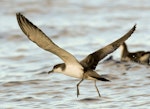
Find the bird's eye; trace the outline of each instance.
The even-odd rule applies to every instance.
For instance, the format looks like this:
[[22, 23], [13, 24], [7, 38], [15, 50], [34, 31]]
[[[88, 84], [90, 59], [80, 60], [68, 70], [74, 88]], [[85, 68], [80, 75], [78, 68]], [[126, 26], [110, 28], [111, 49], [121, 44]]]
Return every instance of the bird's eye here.
[[134, 55], [131, 57], [136, 57]]

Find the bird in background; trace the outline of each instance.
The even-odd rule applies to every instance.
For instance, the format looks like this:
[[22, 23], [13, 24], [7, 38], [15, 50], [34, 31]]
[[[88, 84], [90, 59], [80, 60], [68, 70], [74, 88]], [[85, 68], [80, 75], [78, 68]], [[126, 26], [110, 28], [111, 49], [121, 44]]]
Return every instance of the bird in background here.
[[121, 60], [122, 61], [130, 61], [137, 62], [137, 63], [150, 65], [150, 51], [146, 51], [148, 52], [144, 51], [130, 52], [129, 53], [128, 48], [125, 42], [120, 46], [122, 47]]
[[101, 95], [96, 85], [96, 80], [105, 81], [111, 81], [106, 78], [105, 78], [100, 75], [95, 71], [96, 67], [100, 60], [101, 60], [109, 54], [113, 52], [114, 51], [128, 39], [135, 30], [136, 29], [136, 25], [135, 25], [124, 35], [120, 38], [104, 47], [90, 54], [86, 57], [83, 60], [79, 61], [70, 53], [60, 47], [53, 42], [45, 33], [32, 23], [23, 15], [21, 13], [17, 13], [16, 15], [18, 23], [21, 29], [24, 33], [31, 41], [35, 43], [40, 47], [45, 50], [50, 52], [56, 55], [63, 60], [64, 63], [62, 63], [55, 65], [54, 66], [52, 70], [47, 73], [50, 73], [55, 72], [64, 74], [73, 77], [81, 79], [77, 85], [77, 98], [80, 93], [79, 92], [79, 86], [81, 82], [85, 79], [89, 80], [93, 80], [95, 85], [96, 90], [100, 98]]

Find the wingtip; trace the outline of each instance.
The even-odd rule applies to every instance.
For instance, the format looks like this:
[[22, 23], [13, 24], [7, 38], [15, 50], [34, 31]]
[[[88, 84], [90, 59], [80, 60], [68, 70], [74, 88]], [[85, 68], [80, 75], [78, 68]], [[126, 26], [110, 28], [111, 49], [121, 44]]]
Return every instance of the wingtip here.
[[134, 27], [136, 27], [137, 23], [136, 24], [135, 22]]
[[22, 15], [19, 11], [17, 14], [16, 12], [16, 17], [19, 22], [19, 19]]
[[23, 17], [23, 15], [19, 12], [16, 13], [16, 18], [20, 27], [21, 27], [21, 20]]
[[134, 25], [129, 32], [133, 33], [134, 32], [135, 32], [137, 24], [135, 23]]
[[135, 23], [134, 27], [136, 27], [138, 25]]
[[133, 27], [134, 31], [136, 28], [137, 24], [135, 23]]
[[133, 27], [134, 31], [136, 28], [137, 24], [135, 23]]
[[21, 12], [17, 12], [16, 15], [17, 19], [20, 19], [18, 18], [24, 17], [22, 13]]
[[21, 12], [17, 12], [16, 15], [19, 15], [20, 13]]
[[21, 16], [22, 15], [19, 11], [18, 13], [17, 11], [16, 16]]

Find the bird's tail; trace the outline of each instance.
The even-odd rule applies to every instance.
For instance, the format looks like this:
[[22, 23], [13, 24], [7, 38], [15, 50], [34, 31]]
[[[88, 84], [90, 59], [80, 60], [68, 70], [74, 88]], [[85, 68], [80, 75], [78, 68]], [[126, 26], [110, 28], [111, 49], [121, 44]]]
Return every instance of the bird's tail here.
[[110, 82], [111, 81], [103, 77], [98, 77], [100, 78], [95, 78], [102, 81]]
[[107, 82], [111, 80], [107, 79], [105, 78], [107, 77], [103, 77], [103, 76], [98, 74], [94, 71], [89, 71], [85, 73], [84, 72], [85, 76], [89, 76], [96, 79], [97, 80], [103, 81], [107, 81]]

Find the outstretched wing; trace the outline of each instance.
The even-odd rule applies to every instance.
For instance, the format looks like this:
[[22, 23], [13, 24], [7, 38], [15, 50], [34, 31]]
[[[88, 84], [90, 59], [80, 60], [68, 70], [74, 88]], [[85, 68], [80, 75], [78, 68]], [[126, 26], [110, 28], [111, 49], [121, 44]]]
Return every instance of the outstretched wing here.
[[73, 55], [63, 49], [59, 47], [49, 38], [36, 26], [27, 19], [26, 17], [19, 13], [16, 14], [16, 15], [18, 22], [19, 25], [22, 30], [29, 39], [35, 43], [40, 47], [50, 52], [51, 52], [61, 58], [65, 63], [66, 64], [71, 64], [71, 63], [75, 64], [79, 64], [79, 63]]
[[116, 50], [122, 43], [123, 45], [123, 42], [127, 40], [135, 30], [136, 29], [136, 25], [134, 25], [131, 30], [130, 30], [123, 36], [117, 40], [110, 44], [100, 49], [95, 52], [90, 54], [84, 59], [80, 62], [82, 66], [86, 69], [93, 69], [93, 71], [96, 67], [99, 61], [105, 57], [109, 54]]

